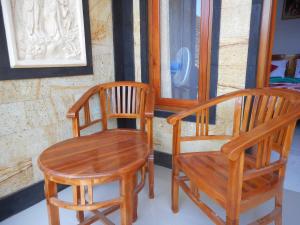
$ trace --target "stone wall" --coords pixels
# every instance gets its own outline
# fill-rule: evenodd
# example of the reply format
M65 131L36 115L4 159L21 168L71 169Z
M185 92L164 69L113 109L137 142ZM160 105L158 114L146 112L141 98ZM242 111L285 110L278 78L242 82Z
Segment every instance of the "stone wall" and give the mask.
M83 76L65 77L53 78L6 81L0 81L0 187L0 197L9 194L29 185L41 180L42 176L37 166L37 157L45 148L57 142L71 137L71 121L66 118L66 113L69 107L90 87L96 84L112 81L114 80L112 17L111 0L89 0L91 28L93 60L94 74Z
M245 88L245 83L247 63L248 45L249 39L250 21L252 1L250 0L223 0L221 8L221 19L219 55L219 62L217 94L220 95L240 89ZM166 123L166 119L162 118L155 118L154 123L154 139L155 149L167 153L172 153L172 127ZM231 133L232 129L233 108L231 103L220 105L217 109L217 118L216 125L210 126L210 133L212 134ZM189 142L183 147L182 145L183 151L218 150L222 143L223 142L214 142L206 141L191 145ZM194 123L184 122L182 130L185 132L193 130Z

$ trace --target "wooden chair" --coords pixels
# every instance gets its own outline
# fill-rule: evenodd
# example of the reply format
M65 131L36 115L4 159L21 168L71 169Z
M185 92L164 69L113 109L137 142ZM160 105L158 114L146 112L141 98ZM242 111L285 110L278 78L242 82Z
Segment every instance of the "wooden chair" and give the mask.
M224 95L203 103L196 107L168 117L168 122L173 125L173 162L172 185L172 209L174 213L178 213L178 192L180 187L192 200L216 224L238 225L240 214L275 197L275 207L272 212L252 224L268 224L274 221L276 225L282 224L282 206L283 184L287 161L297 120L300 116L300 93L288 90L267 88L265 89L255 89L243 90ZM231 101L234 108L233 129L231 135L211 135L209 128L209 110L213 107L222 103L229 105ZM188 141L192 142L202 140L229 140L222 146L220 151L209 152L181 153L181 143ZM181 131L182 119L192 115L196 115L196 126L195 135L189 136L182 136ZM201 200L199 192L205 193L219 205L226 210L226 221L219 216Z
M126 81L122 82L115 82L98 85L91 88L70 108L67 114L67 118L72 118L73 124L73 136L76 137L82 136L80 132L98 123L102 124L102 130L104 131L109 129L108 122L111 119L123 118L139 120L139 130L143 131L147 131L147 138L151 151L150 155L148 159L147 167L149 183L149 198L154 198L154 165L153 142L153 125L154 99L154 93L152 88L148 84ZM90 106L90 102L93 97L99 98L101 114L101 118L93 120L91 116ZM78 220L82 223L84 215L83 212L78 212L77 215ZM141 168L141 174L144 176L143 168ZM115 129L111 132L118 132L119 129ZM79 117L82 112L83 119ZM142 181L146 178L142 177ZM80 198L80 193L77 194Z

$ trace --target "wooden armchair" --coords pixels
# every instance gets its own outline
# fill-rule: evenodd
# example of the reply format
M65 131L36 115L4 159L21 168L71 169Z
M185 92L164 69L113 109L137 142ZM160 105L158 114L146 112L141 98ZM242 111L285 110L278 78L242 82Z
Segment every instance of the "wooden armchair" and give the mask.
M270 199L275 197L275 209L270 213L252 224L268 224L274 221L276 225L282 224L282 204L283 184L288 156L297 120L300 116L300 93L288 90L268 88L264 89L256 89L242 90L218 97L193 108L168 117L168 122L173 125L173 162L172 185L172 209L174 213L178 213L178 193L180 186L198 207L202 209L215 224L238 225L240 214ZM209 129L209 108L229 101L233 102L234 114L232 135L211 135ZM213 140L221 140L229 139L227 143L222 146L220 151L210 152L181 153L181 143L186 141ZM184 117L196 115L196 127L195 136L181 136L181 124ZM219 216L200 199L199 191L205 193L219 205L226 210L226 221Z
M137 119L139 120L139 130L143 132L147 132L148 143L151 149L147 165L147 169L149 173L149 197L154 199L154 166L153 143L153 127L154 97L153 89L148 84L125 81L123 82L116 82L103 84L95 86L88 90L69 110L67 114L67 117L72 119L73 125L73 136L76 137L80 136L82 131L98 123L102 124L102 133L109 129L107 120L120 118ZM92 119L90 108L90 101L93 96L99 97L100 103L101 119ZM78 212L77 216L81 222L83 217L83 212ZM141 174L143 175L142 180L145 180L143 169L142 167ZM119 129L110 130L110 132L118 132ZM80 114L83 115L81 119Z

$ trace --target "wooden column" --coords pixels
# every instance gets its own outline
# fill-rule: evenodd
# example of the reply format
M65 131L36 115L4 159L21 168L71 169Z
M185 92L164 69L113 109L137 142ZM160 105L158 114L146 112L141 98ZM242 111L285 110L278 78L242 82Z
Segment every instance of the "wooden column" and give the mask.
M265 87L269 85L270 69L271 62L272 58L272 52L274 39L275 27L276 18L277 4L277 0L264 0L263 5L261 22L260 39L260 43L258 56L257 81L257 87L260 88Z

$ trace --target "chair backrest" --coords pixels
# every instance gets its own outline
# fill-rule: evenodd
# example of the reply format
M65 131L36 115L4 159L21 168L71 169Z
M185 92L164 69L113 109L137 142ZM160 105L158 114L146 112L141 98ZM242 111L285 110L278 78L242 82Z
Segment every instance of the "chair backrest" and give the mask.
M140 129L145 129L145 112L146 102L148 102L148 98L152 97L148 94L151 90L150 85L141 83L125 81L123 82L116 82L99 85L100 91L100 97L101 109L103 125L103 129L107 129L107 120L113 118L121 118L140 119Z
M288 113L298 108L299 110L300 102L300 94L296 93L293 91L277 89L252 89L254 90L249 90L245 93L241 92L240 96L237 96L235 102L233 134L234 136L238 136L241 134L246 133L270 121L275 122L270 124L269 128L271 129L272 125L276 125L275 119L284 120ZM265 137L262 137L260 141L253 146L251 146L252 154L255 161L255 168L261 168L270 165L272 151L278 152L281 158L286 158L288 153L284 150L290 148L290 139L293 137L286 137L293 134L287 134L290 123L286 123L285 125L275 130ZM296 123L295 119L292 123Z
M68 118L72 118L73 128L73 133L74 137L81 136L81 132L85 130L85 134L96 131L94 125L98 124L102 125L102 130L108 130L108 119L121 118L138 119L140 123L139 130L145 130L146 118L150 123L147 125L152 124L152 120L154 108L154 92L149 84L127 81L119 81L121 82L104 83L106 84L97 85L91 88L81 96L68 111L67 116ZM146 129L152 129L151 127ZM89 128L91 128L89 132Z

